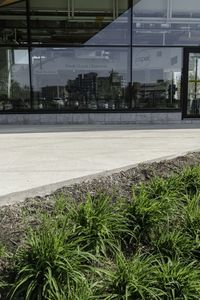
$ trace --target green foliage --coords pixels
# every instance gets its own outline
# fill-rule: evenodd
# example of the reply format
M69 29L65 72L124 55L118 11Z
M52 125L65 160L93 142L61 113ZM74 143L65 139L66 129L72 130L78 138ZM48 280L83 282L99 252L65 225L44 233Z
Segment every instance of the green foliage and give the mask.
M191 251L192 243L188 235L184 234L183 231L175 229L169 228L164 228L162 227L157 229L156 235L158 236L154 236L151 240L150 244L153 248L153 253L158 253L164 257L174 258L185 257L185 258L189 256Z
M0 242L0 258L4 256L6 252L5 249L4 245Z
M156 287L157 282L154 277L154 275L156 268L156 259L152 256L147 257L141 254L137 254L130 259L126 259L123 253L117 253L116 260L114 270L110 272L109 277L108 295L106 299L126 300L137 299L159 299L164 294L160 289Z
M175 198L177 194L177 190L176 188L177 182L177 178L176 176L172 176L166 179L158 177L156 177L152 178L148 184L141 184L143 185L137 187L136 190L137 191L138 189L140 193L141 187L145 190L145 192L149 199L159 200L163 201L163 200L167 201L169 199Z
M146 186L142 185L139 190L134 191L132 200L129 204L127 209L127 213L129 218L129 225L133 232L135 237L138 242L148 243L149 241L151 232L158 223L161 225L166 221L166 211L168 208L168 202L167 198L158 200L154 198L151 198L151 194L149 194L149 190Z
M84 272L89 270L89 265L93 257L92 255L79 248L77 242L67 240L68 236L68 232L59 231L58 228L52 223L48 222L41 228L35 232L32 231L27 238L26 246L21 248L18 252L17 256L18 268L19 272L12 292L11 299L17 296L24 296L23 300L34 299L62 299L63 295L63 290L66 292L68 299L74 298L72 294L75 287L86 281L86 278Z
M54 211L50 211L48 215L40 215L39 225L27 235L26 240L14 256L15 277L9 299L22 300L91 300L95 299L104 300L186 300L200 299L200 166L193 168L188 168L180 174L164 179L156 177L146 183L133 188L133 196L131 200L124 200L103 194L91 196L87 195L85 201L79 203L63 195L56 201ZM0 258L5 250L0 245Z
M198 166L191 168L187 168L176 178L177 186L177 190L180 192L178 193L187 194L193 196L200 192L200 167Z
M200 272L196 265L195 267L195 262L192 262L184 264L179 260L172 260L168 259L167 263L164 260L158 261L158 268L155 276L157 281L158 286L166 295L162 298L163 300L188 299L200 299Z
M195 236L200 234L200 193L198 193L191 197L187 197L187 203L184 208L185 220L185 228L191 236L195 237Z
M81 238L81 244L89 251L91 251L97 255L101 254L105 255L109 253L115 252L118 246L119 242L123 243L123 239L128 236L131 237L131 231L129 230L128 223L129 221L125 214L125 206L123 201L119 199L116 203L112 202L111 198L105 195L98 195L94 197L88 195L85 202L77 206L72 207L70 211L68 216L73 222L73 239Z

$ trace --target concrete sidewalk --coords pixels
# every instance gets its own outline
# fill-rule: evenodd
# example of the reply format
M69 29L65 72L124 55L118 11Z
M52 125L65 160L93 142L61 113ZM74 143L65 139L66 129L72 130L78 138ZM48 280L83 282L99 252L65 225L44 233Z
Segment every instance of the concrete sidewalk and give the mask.
M200 150L200 124L195 125L181 125L155 126L150 125L142 126L137 125L123 126L99 126L95 125L85 126L4 126L0 126L0 204L10 203L16 200L20 200L29 195L37 195L47 193L58 187L62 186L65 181L89 175L140 163L146 161L160 159L164 157L177 156L190 151Z

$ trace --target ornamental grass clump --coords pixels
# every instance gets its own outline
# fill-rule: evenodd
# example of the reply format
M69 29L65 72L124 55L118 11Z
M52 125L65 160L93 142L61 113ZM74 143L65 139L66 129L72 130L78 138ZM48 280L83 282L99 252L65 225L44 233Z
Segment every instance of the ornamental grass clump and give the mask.
M145 190L146 194L147 195L149 199L159 200L163 201L163 199L168 200L176 198L177 192L177 182L176 184L177 179L176 176L172 176L168 178L162 178L155 176L157 177L153 177L148 183L144 183L141 185L140 185L135 189L136 193L142 186Z
M129 219L129 227L132 231L135 238L137 242L141 242L144 244L149 242L150 236L152 232L157 226L158 224L162 225L166 220L167 216L167 212L166 208L168 205L163 199L163 201L152 198L150 198L145 186L141 184L140 190L135 193L133 190L133 196L131 201L127 207L127 215Z
M152 237L150 243L150 247L152 247L151 251L156 254L173 259L177 259L181 257L186 259L186 258L190 257L191 253L192 246L193 244L189 236L182 231L177 229L171 228L165 228L161 227L160 229L159 227L156 233L156 236Z
M107 291L108 295L104 298L109 300L113 299L120 300L142 299L144 300L151 299L161 299L164 294L161 289L157 286L157 282L155 277L156 267L157 263L155 257L150 255L146 256L139 253L128 259L124 255L124 254L120 252L116 255L115 264L113 270L108 273L109 276L107 280Z
M114 203L110 197L103 194L95 196L87 195L86 201L77 206L77 204L69 210L68 220L70 219L73 224L73 228L72 239L80 239L81 245L88 251L90 251L96 255L102 254L106 256L106 255L111 254L116 251L118 251L118 247L127 240L127 237L131 237L132 233L129 229L128 225L129 221L126 215L126 208L124 200L119 199Z
M181 172L178 176L177 174L176 179L177 191L180 193L178 194L183 194L191 196L193 196L200 192L200 168L199 166L195 166L197 167L187 168Z
M191 244L190 251L190 252L192 256L193 254L196 259L200 260L200 193L196 193L198 194L191 196L187 195L186 200L187 198L187 202L185 205L182 210L182 214L184 218L184 222L182 222L182 227L184 231L184 235L185 235L189 236Z
M17 265L17 276L12 291L10 295L10 299L21 299L20 297L25 300L31 299L62 299L63 291L65 291L66 299L74 299L74 291L79 285L83 285L87 280L85 275L90 269L91 261L95 258L89 253L80 248L77 240L73 241L68 240L69 233L66 230L63 235L63 231L59 231L57 227L49 221L45 223L42 227L35 231L30 232L27 238L25 246L21 247L18 252L16 257Z
M195 237L200 234L200 193L198 193L191 197L187 196L187 204L183 207L184 221L184 225L185 229L191 237Z
M195 261L187 262L189 261L173 260L169 259L166 261L161 258L161 261L158 260L158 266L155 275L155 280L156 278L158 288L162 290L166 294L160 299L165 300L174 300L189 299L194 300L200 299L200 272L198 267Z

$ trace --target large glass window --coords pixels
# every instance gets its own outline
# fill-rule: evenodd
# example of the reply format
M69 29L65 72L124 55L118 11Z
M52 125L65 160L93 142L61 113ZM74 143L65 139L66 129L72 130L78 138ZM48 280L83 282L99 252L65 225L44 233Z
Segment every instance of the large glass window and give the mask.
M134 17L153 17L153 18L157 17L162 18L162 17L166 17L167 13L167 0L150 0L152 1L144 0L133 0L133 13Z
M0 48L0 111L13 111L28 110L30 107L30 94L29 96L30 90L29 74L28 59L28 51L25 49L16 49Z
M183 0L173 0L172 3L172 16L176 18L184 18L191 19L200 18L200 9L199 0L189 0L191 1Z
M172 18L171 31L168 33L167 38L167 42L168 44L185 45L199 45L200 43L200 38L199 34L200 26L200 4L199 0L193 0L189 1L183 0L173 0L172 3Z
M128 44L130 40L130 27L128 23L130 20L130 12L128 9L128 0L103 0L99 1L89 0L59 0L55 2L54 0L30 0L31 6L31 35L33 44L76 44L99 45L116 44L121 45Z
M82 110L86 109L95 110L107 110L128 109L129 101L129 94L128 90L129 82L129 72L130 68L129 59L129 50L125 48L104 48L98 47L93 48L86 47L82 48L35 48L32 52L32 72L34 96L34 109L45 110Z
M22 46L27 44L28 40L27 33L27 27L26 6L26 2L24 1L18 1L12 0L14 1L1 1L0 4L0 45L3 44L3 45L10 44L16 45L18 46L22 45Z
M134 108L141 109L176 109L180 108L180 91L181 81L182 59L182 49L178 48L139 48L133 48L133 73L132 96L132 104Z
M199 32L200 28L200 9L199 0L193 0L189 1L183 0L144 0L135 0L133 7L133 45L160 45L164 46L177 45L181 46L190 45L200 45L200 40Z
M163 45L165 42L164 37L165 39L164 32L167 30L161 26L164 19L164 24L167 16L167 0L135 0L133 6L133 45Z

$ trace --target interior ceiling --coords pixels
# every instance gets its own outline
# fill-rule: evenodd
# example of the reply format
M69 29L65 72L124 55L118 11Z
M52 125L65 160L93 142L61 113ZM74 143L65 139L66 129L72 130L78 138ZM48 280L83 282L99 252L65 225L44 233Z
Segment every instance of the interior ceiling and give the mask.
M15 3L21 2L24 0L0 0L0 7L1 7L14 4ZM134 5L141 1L142 0L133 0L133 5Z
M0 0L0 7L7 6L15 3L22 2L22 0Z

